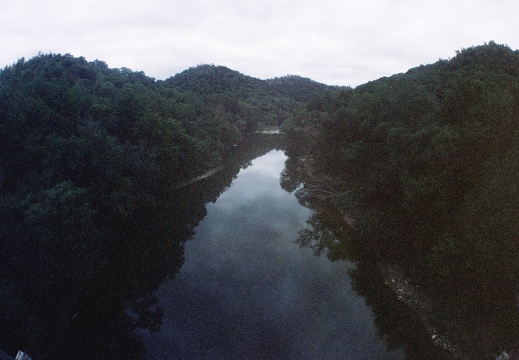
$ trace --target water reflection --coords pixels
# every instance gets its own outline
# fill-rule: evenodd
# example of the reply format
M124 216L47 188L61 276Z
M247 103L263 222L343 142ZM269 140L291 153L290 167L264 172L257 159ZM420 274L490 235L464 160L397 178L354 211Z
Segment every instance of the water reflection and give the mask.
M307 222L307 226L300 232L296 241L301 247L310 249L317 255L324 255L331 261L349 260L355 264L347 271L354 291L363 297L373 312L373 321L376 326L378 335L388 349L402 349L406 359L426 359L437 360L454 358L452 354L434 344L421 319L409 308L400 301L385 283L377 264L377 260L372 251L365 245L369 242L362 233L352 228L333 204L317 200L305 195L304 186L296 193L301 203L314 208L314 212ZM283 172L281 182L287 190L292 190L305 182L305 178L301 174L297 160L289 159Z
M352 288L348 272L354 267L347 261L330 262L326 257L316 257L311 249L301 248L295 242L300 231L304 229L312 211L302 206L294 195L283 190L278 183L286 158L282 151L275 150L251 162L250 166L240 172L230 188L220 196L216 202L207 204L207 215L196 229L196 234L185 246L185 264L176 278L163 284L155 294L164 313L162 330L154 334L144 330L140 331L146 346L147 358L154 359L244 358L253 359L316 359L320 358L379 359L399 359L403 357L401 349L389 350L378 337L371 310Z
M9 323L0 323L0 348L8 354L14 354L21 348L35 359L138 359L142 357L143 345L134 330L136 326L155 331L161 329L163 312L153 292L168 278L173 278L183 264L184 243L193 236L193 230L207 214L206 203L215 201L225 189L229 187L237 173L253 159L281 146L280 140L275 137L265 138L258 137L249 138L231 154L224 170L209 179L178 191L168 192L154 199L143 198L135 203L135 211L128 217L117 222L110 221L110 217L100 217L99 227L104 235L96 246L78 251L55 251L44 243L30 242L26 245L14 242L9 250L2 252L2 259L9 259L10 266L6 266L0 280L0 312Z
M423 346L427 343L402 306L388 293L368 257L358 253L354 241L343 241L349 235L330 212L308 210L293 193L301 181L291 174L292 164L285 156L279 138L251 139L251 144L239 147L224 170L211 178L164 197L163 202L147 208L142 208L124 224L109 224L113 235L122 240L107 249L109 261L97 268L93 282L65 287L67 291L82 293L78 303L66 303L59 292L49 290L37 300L42 305L21 319L39 324L49 343L40 342L31 354L35 358L105 359L112 358L136 359L144 356L151 359L248 358L319 359L323 358L374 359L401 359L407 354L412 358L428 358L431 353ZM27 342L27 333L12 331L18 338L12 344ZM56 313L71 320L67 323L56 320ZM77 271L88 262L75 263ZM313 254L323 252L326 256L317 257ZM12 352L22 347L13 345ZM279 178L285 165L284 177Z

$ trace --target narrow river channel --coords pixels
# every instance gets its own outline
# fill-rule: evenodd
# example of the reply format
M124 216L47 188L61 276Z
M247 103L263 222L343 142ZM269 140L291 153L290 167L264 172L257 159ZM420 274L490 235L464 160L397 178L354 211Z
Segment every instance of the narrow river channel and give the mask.
M315 256L312 251L294 243L313 211L300 205L294 195L283 190L279 184L286 157L281 150L273 150L255 160L246 168L241 170L228 189L215 202L206 204L207 215L197 228L195 236L185 244L185 264L175 278L164 283L155 293L165 314L160 332L152 334L146 330L139 331L146 346L146 358L155 359L403 359L402 349L388 350L378 336L371 310L352 288L348 271L354 266L346 261L331 262L324 256Z

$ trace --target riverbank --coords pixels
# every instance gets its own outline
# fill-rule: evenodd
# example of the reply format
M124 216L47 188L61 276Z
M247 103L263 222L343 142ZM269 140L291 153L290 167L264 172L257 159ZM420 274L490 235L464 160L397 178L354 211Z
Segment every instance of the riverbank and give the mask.
M440 332L438 324L434 321L435 317L433 313L433 305L431 299L426 296L419 286L413 283L411 279L405 276L404 272L399 265L386 263L381 261L377 261L377 266L385 284L391 289L396 296L398 300L414 311L418 316L422 322L430 336L434 344L446 350L453 355L454 359L469 359L463 353L460 348L456 345L444 334Z
M455 359L468 359L459 348L450 340L446 334L440 331L440 327L433 312L433 304L424 291L409 278L405 274L402 268L397 264L391 264L378 259L376 266L386 285L394 294L398 300L415 313L420 320L435 345L447 351ZM341 193L334 185L332 179L320 178L314 174L312 160L305 157L299 159L299 164L297 167L301 178L305 179L305 190L301 192L303 198L306 197L322 201L328 204L333 203ZM335 209L339 214L342 224L349 228L356 229L356 224L355 216L349 212L343 211L336 205ZM447 324L447 328L451 328L452 324Z
M175 190L179 190L193 184L205 179L216 174L225 168L223 167L225 166L220 166L210 170L199 176L182 183L177 185L172 189Z

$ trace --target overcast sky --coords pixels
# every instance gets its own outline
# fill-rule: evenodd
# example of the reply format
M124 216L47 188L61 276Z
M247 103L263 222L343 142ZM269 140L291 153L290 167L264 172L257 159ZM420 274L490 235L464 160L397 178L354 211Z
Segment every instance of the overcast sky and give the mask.
M493 41L519 49L519 0L221 0L84 0L3 0L0 9L0 67L12 64L22 57L29 59L39 53L69 53L75 56L83 56L90 61L98 59L115 68L126 67L158 79L164 79L197 64L223 65L247 75L263 79L290 74L301 75L326 84L355 86L382 77L405 71L416 66L454 57L456 50Z

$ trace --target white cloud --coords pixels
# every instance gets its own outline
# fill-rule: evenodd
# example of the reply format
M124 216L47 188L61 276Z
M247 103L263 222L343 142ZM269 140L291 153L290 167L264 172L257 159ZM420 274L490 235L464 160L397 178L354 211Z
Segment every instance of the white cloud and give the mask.
M340 1L336 0L269 0L249 2L233 0L206 0L176 1L159 0L137 1L104 1L74 2L62 0L39 1L35 0L5 0L0 15L0 40L3 47L0 57L0 66L11 64L22 56L29 58L41 52L70 53L76 56L84 56L89 60L99 59L105 61L112 67L128 67L160 79L166 78L189 67L202 63L213 63L226 66L251 76L267 78L289 74L297 74L330 84L357 85L379 77L405 71L412 67L453 56L456 50L494 40L499 43L506 43L514 49L519 48L519 23L513 18L519 9L519 4L514 0L439 0L435 1L385 0Z

